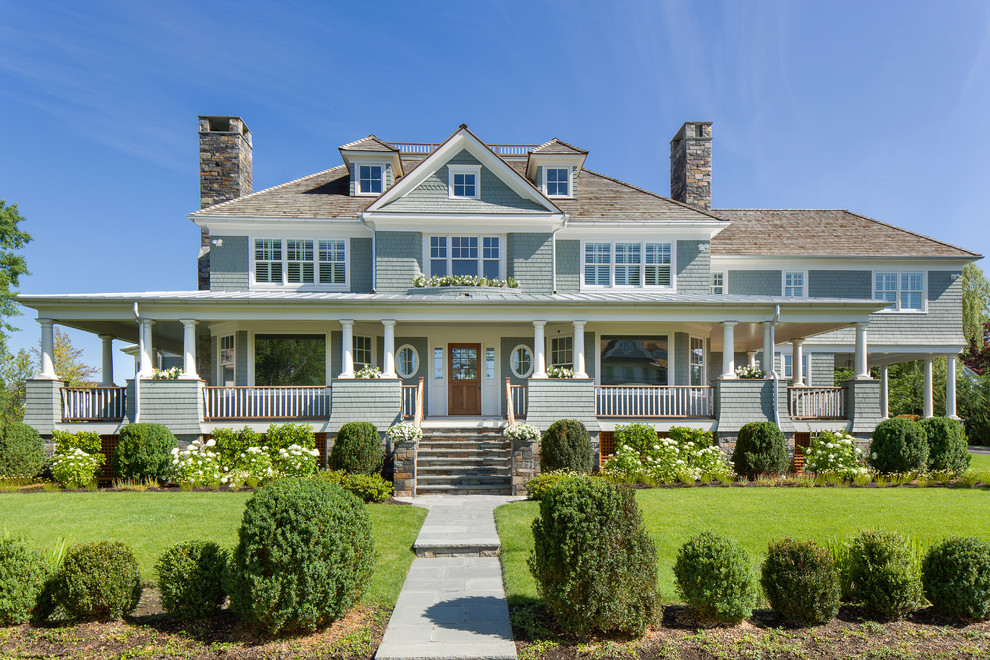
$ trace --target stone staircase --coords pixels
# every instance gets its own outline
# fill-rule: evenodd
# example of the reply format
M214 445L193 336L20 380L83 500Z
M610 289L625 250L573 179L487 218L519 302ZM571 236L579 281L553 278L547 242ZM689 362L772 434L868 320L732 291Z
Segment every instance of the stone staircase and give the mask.
M510 444L499 428L450 428L430 429L424 428L417 461L417 495L449 494L462 495L511 495L511 451Z

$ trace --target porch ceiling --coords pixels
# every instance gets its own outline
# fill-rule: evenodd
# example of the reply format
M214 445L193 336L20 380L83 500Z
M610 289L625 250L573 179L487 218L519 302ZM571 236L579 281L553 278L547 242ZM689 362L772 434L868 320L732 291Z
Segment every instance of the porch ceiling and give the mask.
M774 342L778 344L798 339L805 339L815 335L851 326L848 321L830 323L824 322L807 323L782 321L776 324ZM737 352L757 351L763 349L764 341L764 324L757 322L740 323L734 327L734 345ZM723 329L721 324L711 324L712 350L720 352L723 348Z
M58 319L58 325L76 329L98 335L102 334L109 335L116 339L134 344L138 344L138 330L136 322L131 322L116 320L66 320ZM181 323L174 321L162 321L154 324L152 332L152 344L154 348L181 355L183 348L183 331ZM198 333L208 337L208 331L203 332L204 328Z

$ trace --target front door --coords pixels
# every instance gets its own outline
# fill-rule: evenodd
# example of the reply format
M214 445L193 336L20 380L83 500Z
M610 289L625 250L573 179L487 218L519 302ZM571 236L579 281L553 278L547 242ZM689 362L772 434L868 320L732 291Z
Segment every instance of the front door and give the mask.
M479 366L480 356L480 344L449 344L448 415L481 415L481 383Z

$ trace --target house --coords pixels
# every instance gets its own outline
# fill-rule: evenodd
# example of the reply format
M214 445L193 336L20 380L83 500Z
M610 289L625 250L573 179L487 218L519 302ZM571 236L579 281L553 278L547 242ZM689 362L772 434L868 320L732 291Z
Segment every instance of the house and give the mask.
M661 431L678 424L714 430L723 446L731 446L742 423L772 419L791 437L820 428L844 428L864 439L886 414L886 367L899 361L923 359L926 365L925 413L932 414L932 357L948 356L946 415L955 416L954 361L963 348L960 270L976 253L844 210L711 209L712 123L685 122L670 143L670 197L644 190L588 168L589 152L556 138L539 145L490 144L462 125L442 143L391 142L372 135L339 147L340 165L256 193L252 191L252 136L239 117L199 117L202 208L188 217L202 229L198 291L19 296L20 303L37 310L42 332L42 373L29 384L26 420L42 432L83 426L111 435L126 421L163 422L181 436L199 436L218 426L251 425L264 429L271 420L304 420L329 438L347 421L366 420L384 428L402 419L424 420L425 428L492 429L521 418L542 428L560 417L578 417L605 446L616 424L647 420ZM104 386L87 390L64 388L51 367L54 323L97 333L103 338ZM112 383L113 341L137 346L136 377L123 384ZM149 380L162 355L182 360L179 380ZM737 379L736 368L747 363L767 371L762 379ZM853 367L853 377L838 388L833 381L836 367ZM575 378L547 378L549 366L572 368ZM357 378L375 368L382 378ZM871 378L870 367L880 367L881 380Z

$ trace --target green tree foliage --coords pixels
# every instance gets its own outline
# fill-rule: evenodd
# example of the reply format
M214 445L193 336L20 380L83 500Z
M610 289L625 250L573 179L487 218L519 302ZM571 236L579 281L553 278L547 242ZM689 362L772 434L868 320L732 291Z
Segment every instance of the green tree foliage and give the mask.
M54 343L53 364L56 376L67 383L71 387L80 387L93 385L92 377L98 373L98 369L85 363L82 358L84 350L73 347L68 333L55 326L53 334ZM32 352L34 356L36 365L40 368L40 348L33 348Z
M326 358L325 336L294 336L266 335L256 337L255 360L255 381L257 385L276 386L316 386L325 384Z
M19 421L23 420L26 385L26 381L34 376L36 372L34 364L30 354L25 349L19 349L16 354L12 354L0 347L0 421L4 422Z
M28 233L20 229L18 225L26 219L18 212L17 204L6 205L5 200L0 200L0 336L14 329L5 319L19 314L15 298L20 276L28 274L25 257L16 253L33 239Z
M967 342L973 349L978 350L984 347L984 324L990 321L990 283L980 267L972 263L964 266L962 273L962 298L963 332Z

